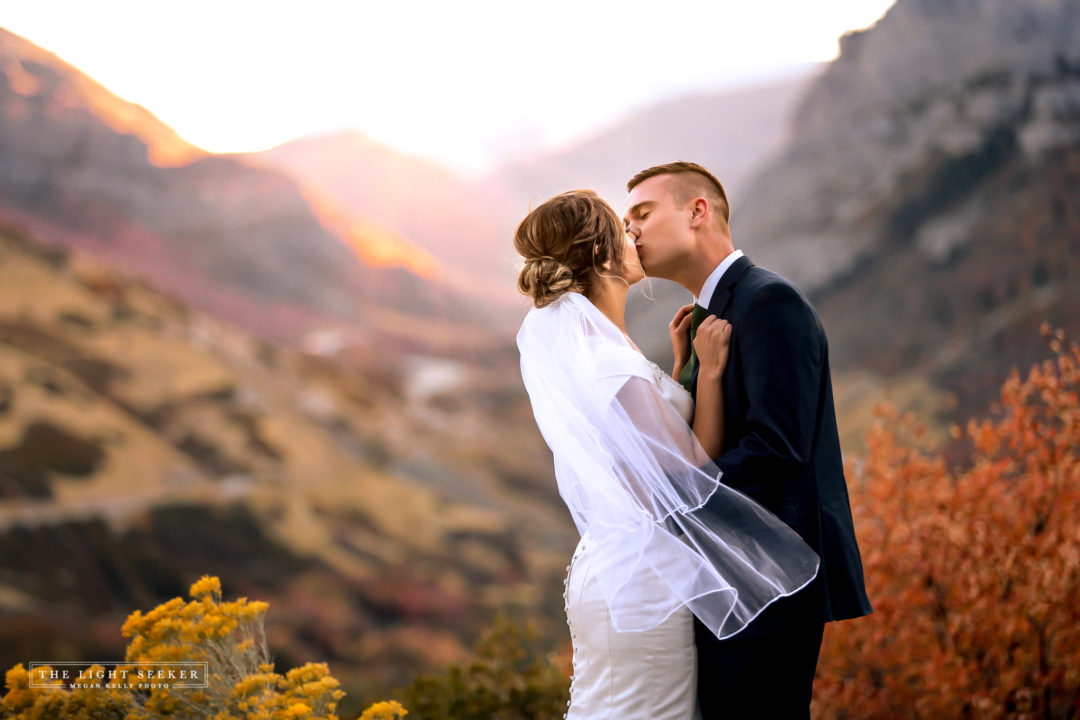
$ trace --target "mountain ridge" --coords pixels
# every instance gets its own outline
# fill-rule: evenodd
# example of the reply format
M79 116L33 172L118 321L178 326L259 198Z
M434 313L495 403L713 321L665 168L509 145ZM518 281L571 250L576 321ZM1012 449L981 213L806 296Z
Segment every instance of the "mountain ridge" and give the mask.
M251 165L234 156L210 155L184 141L144 109L122 100L62 60L5 30L0 35L0 217L27 227L40 240L70 247L90 248L126 271L141 275L192 304L281 341L299 343L308 332L351 325L377 336L382 330L366 321L381 306L460 324L487 323L483 309L441 282L439 265L431 258L419 258L405 238L360 216L343 219L337 208L298 184L289 174ZM119 129L110 123L126 117Z

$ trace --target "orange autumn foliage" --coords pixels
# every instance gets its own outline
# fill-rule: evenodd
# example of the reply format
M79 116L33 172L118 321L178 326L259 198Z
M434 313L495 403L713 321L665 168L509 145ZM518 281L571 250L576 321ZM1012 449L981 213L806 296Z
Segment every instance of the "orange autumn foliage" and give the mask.
M865 618L828 625L815 684L814 718L1080 718L1080 348L1043 326L1055 357L1032 368L1025 379L1016 370L1005 383L991 418L952 429L954 438L968 444L971 458L953 468L916 420L883 407L882 421L868 436L868 457L851 471L851 498L869 593L876 612Z

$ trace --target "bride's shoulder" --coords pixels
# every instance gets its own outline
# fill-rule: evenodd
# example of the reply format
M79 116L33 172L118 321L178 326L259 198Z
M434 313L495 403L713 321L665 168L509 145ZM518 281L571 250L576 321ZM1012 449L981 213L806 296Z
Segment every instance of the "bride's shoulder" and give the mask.
M608 338L596 337L591 344L591 349L597 369L602 377L621 375L633 375L652 379L653 375L652 364L646 357L637 350Z

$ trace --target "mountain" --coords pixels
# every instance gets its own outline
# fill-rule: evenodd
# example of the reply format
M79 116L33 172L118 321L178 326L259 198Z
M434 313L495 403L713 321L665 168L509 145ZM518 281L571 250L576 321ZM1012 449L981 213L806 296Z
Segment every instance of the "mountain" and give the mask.
M523 305L513 282L520 260L511 247L514 228L531 206L553 194L577 187L594 187L620 210L626 180L641 168L680 157L692 157L712 166L738 189L747 174L781 144L784 116L812 75L812 69L805 69L786 79L758 87L677 98L642 109L565 149L510 159L481 179L464 179L427 160L399 154L353 131L302 138L244 158L249 162L286 172L327 196L349 212L368 217L411 240L435 257L457 288L483 297L494 310L508 304L512 312L499 314L509 326L519 321Z
M45 243L87 249L196 306L255 330L266 337L296 342L312 330L350 325L378 336L381 312L388 307L407 315L469 324L483 315L438 280L438 264L410 262L407 241L363 218L343 220L332 204L314 196L285 174L251 166L235 158L209 155L185 142L145 110L121 100L71 66L14 34L0 29L0 217L25 228Z
M607 128L558 151L512 160L497 169L489 182L511 193L523 216L530 204L534 205L561 191L577 188L593 188L621 213L628 179L645 167L677 160L690 160L709 167L725 185L735 203L749 175L783 144L786 116L819 68L810 66L796 70L784 79L737 89L692 95L662 101L633 112Z
M72 151L72 146L84 153L93 152L100 146L114 153L142 157L140 140L151 163L160 167L181 166L206 156L206 152L184 140L144 108L118 98L92 79L51 53L0 27L1 80L6 94L13 94L23 99L23 105L12 106L12 98L7 98L0 119L8 132L30 120L43 120L40 111L46 107L65 117L52 119L49 129L66 131L59 136L66 141L59 143L47 142L55 138L41 133L36 137L27 132L21 139L36 145L39 153L50 151L57 155ZM95 123L85 123L87 114L94 117Z
M1037 328L1044 319L1076 335L1080 328L1080 244L1080 109L1080 4L1075 0L1017 3L1006 0L900 0L874 27L843 37L840 57L815 81L792 116L788 144L779 158L754 178L732 216L733 237L756 261L789 277L810 293L829 331L832 363L842 371L866 372L892 380L928 376L960 417L983 408L1010 367L1029 365L1045 355L1046 345Z
M242 156L246 162L288 173L306 186L317 190L352 216L366 217L415 243L418 251L435 259L442 271L441 279L459 291L483 298L490 305L504 306L516 299L513 282L515 257L497 210L506 203L496 188L482 188L435 163L393 151L353 130L297 139L269 150Z

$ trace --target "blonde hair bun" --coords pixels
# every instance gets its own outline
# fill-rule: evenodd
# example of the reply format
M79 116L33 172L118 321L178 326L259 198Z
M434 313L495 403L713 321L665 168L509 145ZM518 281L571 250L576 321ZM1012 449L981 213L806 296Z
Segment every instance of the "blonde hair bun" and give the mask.
M592 190L573 190L553 197L530 212L519 224L514 237L515 248L525 261L517 280L518 290L531 297L537 308L546 306L567 292L577 292L588 295L593 285L598 268L606 263L621 264L625 247L625 231L621 220L611 207Z
M549 256L527 258L518 278L518 287L521 292L532 297L536 306L541 307L548 304L564 293L572 291L581 291L580 283L575 283L574 273L571 267L564 262Z

